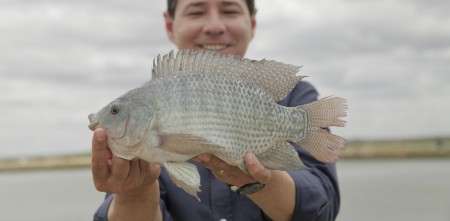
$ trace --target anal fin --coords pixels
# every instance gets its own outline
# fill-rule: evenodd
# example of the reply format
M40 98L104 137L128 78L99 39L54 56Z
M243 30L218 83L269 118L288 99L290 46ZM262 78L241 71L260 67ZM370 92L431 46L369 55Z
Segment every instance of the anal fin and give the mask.
M298 154L293 147L293 146L286 142L279 142L272 148L263 153L257 155L257 157L263 166L269 169L286 171L291 170L301 170L309 168L304 165L300 158Z

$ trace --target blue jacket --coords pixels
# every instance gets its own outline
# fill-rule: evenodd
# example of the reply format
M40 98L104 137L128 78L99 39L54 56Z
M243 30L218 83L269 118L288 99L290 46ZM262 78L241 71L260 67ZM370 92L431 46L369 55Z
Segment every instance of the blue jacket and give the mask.
M201 202L189 195L180 188L175 186L164 169L161 171L161 175L159 179L160 185L160 205L163 216L163 220L210 221L228 220L239 221L256 221L271 220L250 200L244 196L238 195L234 192L230 191L229 186L217 180L211 172L203 167L197 166L201 177L201 191L199 195ZM340 200L339 191L336 172L334 164L325 164L318 161L302 149L294 145L301 159L310 169L299 171L289 171L296 185L296 203L292 221L329 221L335 219L339 210ZM295 106L311 102L317 100L318 94L314 87L307 82L301 81L286 98L278 103L284 106ZM103 203L94 215L94 221L106 221L109 206L114 195L108 192Z

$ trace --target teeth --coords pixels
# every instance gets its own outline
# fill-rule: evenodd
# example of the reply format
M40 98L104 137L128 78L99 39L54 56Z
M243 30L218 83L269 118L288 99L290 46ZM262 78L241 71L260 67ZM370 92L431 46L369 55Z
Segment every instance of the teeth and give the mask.
M203 48L207 50L220 50L226 47L226 45L203 45Z

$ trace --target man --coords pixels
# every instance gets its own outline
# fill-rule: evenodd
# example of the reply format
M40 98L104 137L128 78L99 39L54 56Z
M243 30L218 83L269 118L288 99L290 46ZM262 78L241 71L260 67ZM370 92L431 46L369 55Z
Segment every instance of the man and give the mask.
M339 193L334 165L324 164L316 160L307 153L297 147L301 159L311 169L302 171L272 171L264 168L253 154L246 154L245 161L249 174L243 173L239 168L229 165L212 155L204 154L195 158L202 180L199 196L202 202L187 194L173 184L167 174L157 165L149 164L141 160L129 161L112 156L111 152L107 146L105 130L97 129L94 133L92 148L92 169L95 186L100 191L109 192L103 204L95 215L95 220L186 220L335 220L339 207ZM216 50L224 54L238 55L243 57L254 34L256 25L256 11L252 0L168 0L168 9L164 14L167 34L169 38L179 49ZM287 106L295 106L316 100L318 95L314 88L306 82L301 82L294 89L280 104ZM231 185L239 187L256 182L264 184L264 188L247 195L239 195L229 189Z

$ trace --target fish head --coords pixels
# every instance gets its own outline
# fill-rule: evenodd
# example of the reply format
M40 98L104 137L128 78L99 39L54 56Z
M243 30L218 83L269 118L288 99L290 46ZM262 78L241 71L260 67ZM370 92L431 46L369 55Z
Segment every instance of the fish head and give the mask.
M154 115L152 109L148 106L140 102L125 97L121 97L113 101L96 113L89 114L88 116L90 123L88 127L93 131L97 128L103 128L106 132L109 146L114 155L129 160L137 158L143 149L146 137L148 137L149 129Z

